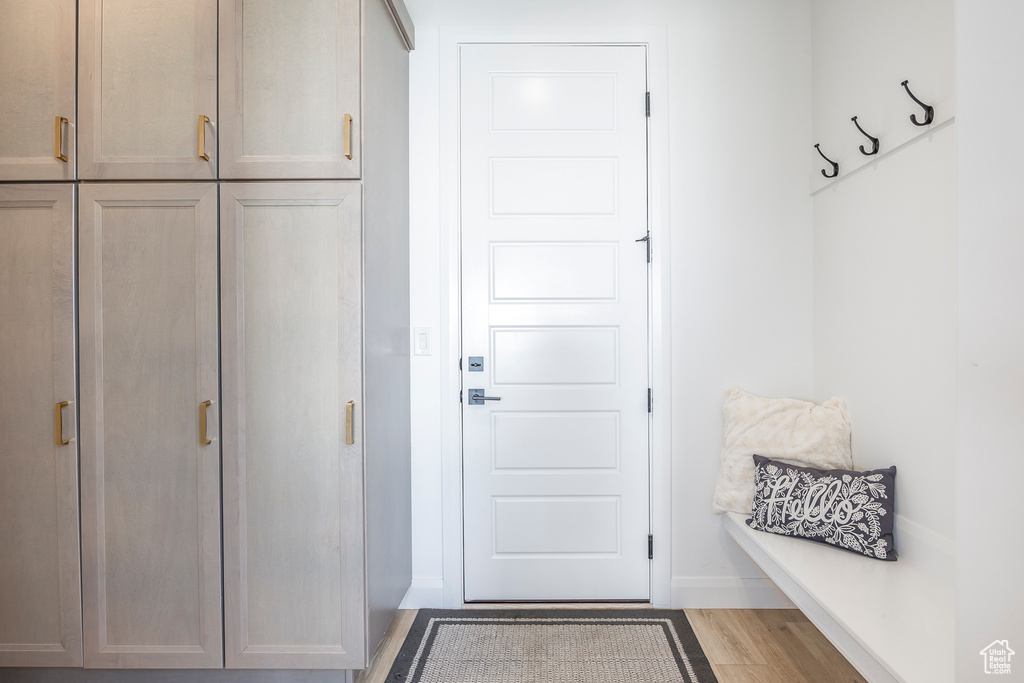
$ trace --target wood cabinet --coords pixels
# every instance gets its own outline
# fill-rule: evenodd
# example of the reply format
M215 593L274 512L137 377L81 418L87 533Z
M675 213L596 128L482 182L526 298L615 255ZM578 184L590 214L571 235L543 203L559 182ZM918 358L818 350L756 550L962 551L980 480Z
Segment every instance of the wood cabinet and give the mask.
M235 668L294 669L274 679L305 681L310 669L364 669L411 581L408 254L408 58L413 28L398 0L78 0L78 122L75 118L75 0L0 0L0 180L75 178L76 127L80 184L0 184L0 654L0 666L172 669ZM58 128L67 162L53 159L54 115L69 119ZM44 114L49 120L46 149L33 122ZM130 674L132 679L157 680L168 674ZM76 400L76 323L80 361ZM54 679L89 675L57 672Z
M80 280L82 536L85 661L86 667L171 668L221 667L222 662L218 397L217 236L216 187L212 184L103 184L82 186L80 214Z
M76 436L76 396L73 279L73 185L0 185L0 666L81 666L82 645L78 526L78 440Z
M246 668L361 668L364 664L364 606L362 428L352 421L361 416L361 189L358 183L223 184L221 200L221 254L224 420L224 523L226 666Z
M75 28L76 0L2 0L0 4L0 146L0 181L49 180L70 180L75 178L75 151L74 136L76 127L75 74Z
M221 121L221 179L348 179L360 177L361 146L360 71L360 3L352 0L306 0L298 12L293 0L222 0L220 4L219 81Z
M168 0L140 2L136 0L79 0L79 172L82 179L216 179L217 79L217 0Z

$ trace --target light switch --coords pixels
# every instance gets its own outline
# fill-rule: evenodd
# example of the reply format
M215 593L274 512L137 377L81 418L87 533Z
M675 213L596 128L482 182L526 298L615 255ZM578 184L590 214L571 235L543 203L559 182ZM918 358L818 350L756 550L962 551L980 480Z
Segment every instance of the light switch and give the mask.
M432 328L426 327L415 327L413 333L413 349L414 355L421 356L428 356L432 355Z

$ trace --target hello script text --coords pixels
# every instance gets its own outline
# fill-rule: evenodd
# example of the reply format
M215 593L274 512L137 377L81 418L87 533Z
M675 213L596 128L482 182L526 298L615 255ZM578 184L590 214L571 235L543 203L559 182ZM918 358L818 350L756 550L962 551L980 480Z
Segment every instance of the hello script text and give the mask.
M862 508L864 504L856 504L843 494L843 482L837 479L827 482L818 482L802 490L800 496L792 495L800 478L782 474L774 481L770 495L766 498L767 512L766 523L784 525L791 521L815 523L821 522L842 525L849 523L856 513Z

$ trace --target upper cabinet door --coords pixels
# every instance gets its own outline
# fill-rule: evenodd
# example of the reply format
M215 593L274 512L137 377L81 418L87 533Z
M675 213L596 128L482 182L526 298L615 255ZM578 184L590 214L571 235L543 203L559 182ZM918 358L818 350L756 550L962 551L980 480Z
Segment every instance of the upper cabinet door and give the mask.
M82 666L82 637L78 529L78 495L73 278L73 185L53 184L0 186L0 666Z
M86 668L221 668L222 655L217 278L217 192L213 183L97 184L82 185L80 199L81 484L84 642Z
M346 179L360 178L360 21L358 0L304 0L300 12L294 0L222 0L220 4L220 109L222 113L221 178Z
M80 177L86 179L216 179L217 82L216 78L217 0L81 0L79 26Z
M3 53L0 63L0 181L17 180L70 180L75 178L75 0L0 0L0 43Z

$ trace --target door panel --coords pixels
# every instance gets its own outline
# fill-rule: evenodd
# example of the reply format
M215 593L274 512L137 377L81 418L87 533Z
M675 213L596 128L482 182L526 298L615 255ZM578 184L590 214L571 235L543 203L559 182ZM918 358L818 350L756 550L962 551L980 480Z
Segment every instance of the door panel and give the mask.
M360 30L359 3L348 0L306 0L300 13L296 11L292 0L222 0L220 10L220 107L223 114L221 178L359 178L360 172ZM353 117L348 128L350 146L346 157L346 115Z
M81 178L86 179L216 179L217 79L217 0L160 0L156 2L138 2L134 0L82 0L80 7L80 67ZM200 145L208 158L200 158Z
M225 423L224 510L226 665L230 668L364 668L364 634L362 452L361 429L354 423L351 444L346 443L346 403L354 401L354 415L361 413L361 245L360 185L353 183L223 184L221 237Z
M76 0L0 0L0 44L3 48L3 57L0 61L0 181L19 180L70 180L75 178L75 141L76 119L75 84Z
M647 281L646 245L635 241L647 235L646 55L643 47L611 46L463 45L461 49L461 183L463 355L484 357L481 372L463 372L464 398L475 389L502 400L464 406L465 596L466 600L644 600L650 597L648 552L649 512Z
M218 396L216 188L211 184L153 185L83 185L80 224L82 387L82 528L86 666L99 668L201 668L222 666Z
M0 666L82 666L81 602L78 530L78 486L73 288L73 185L0 185L0 550Z

